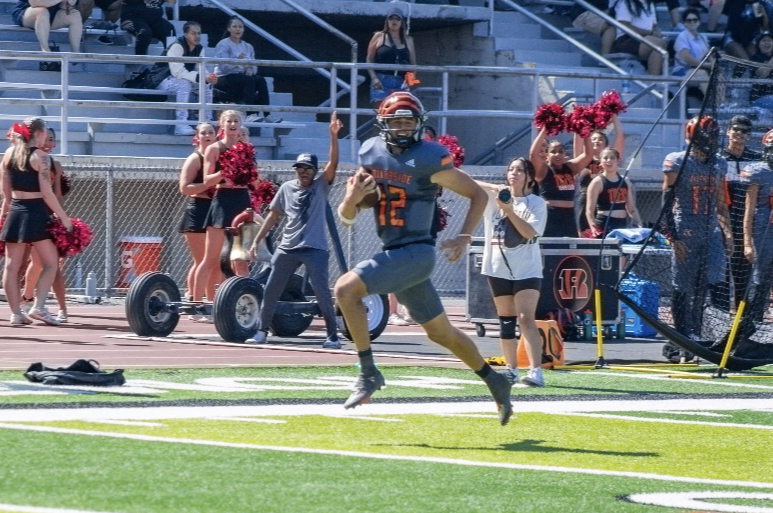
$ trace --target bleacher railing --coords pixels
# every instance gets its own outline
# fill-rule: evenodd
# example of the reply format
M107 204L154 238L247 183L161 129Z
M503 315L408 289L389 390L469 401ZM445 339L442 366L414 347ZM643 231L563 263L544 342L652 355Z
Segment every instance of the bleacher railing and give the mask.
M562 69L483 66L407 66L379 64L256 60L250 62L262 68L330 69L330 106L235 105L239 110L328 114L335 110L342 116L374 116L373 108L353 108L357 100L357 76L373 69L416 71L422 80L422 87L428 87L439 96L440 109L430 112L444 134L448 119L471 118L497 118L518 121L530 120L538 105L558 99L543 95L537 84L544 82L553 83L559 78L570 79L579 87L582 81L589 82L594 97L599 97L616 79L605 73L596 71L567 71ZM170 120L173 109L181 108L198 110L200 120L204 120L206 110L220 110L223 105L206 103L205 81L198 83L198 101L189 103L128 101L121 95L127 91L119 87L104 87L72 84L71 62L91 64L121 64L149 65L156 62L194 62L211 71L217 63L244 64L244 60L217 59L213 57L190 58L104 54L88 54L0 51L0 62L8 60L62 60L62 70L59 83L0 82L0 105L29 105L29 115L41 115L48 121L58 121L61 125L60 152L70 154L68 129L75 124L102 123L136 126L147 125L177 125L191 122ZM454 81L471 77L500 79L510 77L526 78L531 90L513 90L512 94L521 109L515 110L488 108L483 98L476 109L454 108ZM352 94L348 106L339 106L334 83L341 72L349 75ZM157 119L137 119L128 114L120 115L122 109L150 109L169 112ZM111 109L111 116L72 116L72 107ZM664 77L632 76L645 83L681 84L685 77ZM679 115L660 120L661 125L679 125L685 122L685 96L681 94ZM356 161L356 123L346 123L350 141L349 160ZM40 91L41 98L14 98L12 92L19 89ZM652 124L656 118L641 117L629 120L637 124ZM17 120L21 116L2 113L1 120ZM251 125L281 129L281 125L256 123ZM105 99L94 99L98 94L106 94Z

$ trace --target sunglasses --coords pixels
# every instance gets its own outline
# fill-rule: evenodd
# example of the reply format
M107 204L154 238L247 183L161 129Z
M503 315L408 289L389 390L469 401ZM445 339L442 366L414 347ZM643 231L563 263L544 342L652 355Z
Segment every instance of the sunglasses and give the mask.
M750 128L733 126L731 129L733 131L742 134L750 134L751 130L749 129Z
M697 18L689 18L685 19L686 24L687 23L691 23L697 22L701 21Z
M393 21L401 21L402 18L398 16L394 15L388 17L388 20Z

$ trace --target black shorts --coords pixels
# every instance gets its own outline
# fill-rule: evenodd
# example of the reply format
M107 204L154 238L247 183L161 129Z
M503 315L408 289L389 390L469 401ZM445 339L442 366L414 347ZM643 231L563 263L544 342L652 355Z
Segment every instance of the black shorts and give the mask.
M545 230L542 237L578 237L577 228L577 224L575 218L574 207L557 207L547 206L547 218Z
M210 226L220 229L230 227L232 222L235 217L251 206L249 192L247 188L218 188L216 191L206 218L205 226Z
M53 238L46 229L51 219L43 198L22 200L13 198L10 205L9 212L0 232L0 239L8 243L31 243Z
M525 290L534 290L541 291L542 278L529 278L518 280L513 280L496 277L487 276L487 280L493 297L508 296L514 296L519 292Z
M179 233L206 233L206 228L205 223L209 210L211 206L212 200L208 198L198 198L194 197L189 199L182 221L179 228Z
M625 53L633 55L638 58L639 54L639 50L641 43L628 34L623 34L614 41L612 49L612 53Z

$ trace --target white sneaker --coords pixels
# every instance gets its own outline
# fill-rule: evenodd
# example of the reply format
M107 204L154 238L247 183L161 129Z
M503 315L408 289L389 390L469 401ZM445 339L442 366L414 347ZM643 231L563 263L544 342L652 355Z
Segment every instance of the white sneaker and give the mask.
M257 114L250 114L245 118L245 122L262 122L264 121L264 117Z
M402 317L405 323L409 325L415 325L419 324L407 313Z
M264 118L264 121L268 123L281 123L284 119L270 114Z
M68 322L68 317L66 312L62 310L58 310L58 312L56 318L59 322L63 324Z
M33 322L22 313L17 314L11 314L9 321L11 325L18 326L24 325L28 325Z
M207 324L213 324L213 319L211 315L200 315L196 320L196 322Z
M528 386L533 387L543 387L545 385L541 367L535 368L530 368L526 376L521 379L521 383Z
M174 132L175 135L190 136L194 135L197 132L191 126L187 125L179 125L175 127Z
M405 320L395 313L396 314L391 314L388 319L388 323L389 325L400 326L407 326L408 324Z
M256 335L252 338L247 339L245 342L247 344L265 344L267 341L267 332L261 331L257 331Z
M44 307L38 308L33 307L29 312L28 315L30 318L44 322L46 324L53 326L58 326L62 324L55 318L50 313L44 305Z

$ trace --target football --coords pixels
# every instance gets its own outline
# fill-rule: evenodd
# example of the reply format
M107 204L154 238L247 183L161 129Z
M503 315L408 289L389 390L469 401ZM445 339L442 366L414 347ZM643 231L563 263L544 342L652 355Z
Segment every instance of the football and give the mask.
M379 195L377 190L366 195L356 206L360 209L366 209L373 208L379 201ZM369 173L367 171L363 173L359 173L355 175L360 182L364 181Z

